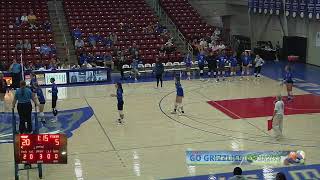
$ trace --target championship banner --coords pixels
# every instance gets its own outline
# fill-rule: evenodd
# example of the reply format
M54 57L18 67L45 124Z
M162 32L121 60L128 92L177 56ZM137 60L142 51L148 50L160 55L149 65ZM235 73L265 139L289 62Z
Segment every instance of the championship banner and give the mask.
M314 0L316 1L315 4L315 10L316 18L319 19L320 17L320 0Z
M292 10L292 2L291 4L292 0L286 0L285 3L285 12L286 16L289 16Z
M250 13L253 9L253 0L248 0L248 5L249 11Z
M292 17L294 17L294 19L299 11L299 4L298 0L292 0L292 9L291 7Z
M267 14L269 12L269 8L270 0L264 0L263 6L264 12L264 14Z
M223 165L292 165L304 165L306 156L304 151L299 150L297 151L186 151L186 163L189 165L206 165L210 164Z
M282 1L283 0L275 0L275 11L277 15L279 15L283 8Z
M275 8L275 0L270 0L269 5L269 10L270 14L272 14L276 11Z
M256 13L259 7L259 0L253 0L253 12Z
M258 3L259 9L259 13L262 13L262 11L264 7L264 1L266 0L259 0L259 5Z
M299 7L300 17L303 18L304 18L305 12L306 14L307 0L300 0Z
M309 0L307 7L307 10L309 19L312 19L314 14L315 14L314 10L315 12L315 0Z

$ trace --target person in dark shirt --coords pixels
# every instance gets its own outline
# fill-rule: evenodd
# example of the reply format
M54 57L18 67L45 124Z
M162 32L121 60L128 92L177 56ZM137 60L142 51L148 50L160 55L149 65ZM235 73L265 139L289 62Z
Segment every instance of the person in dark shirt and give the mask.
M116 90L116 94L111 94L111 97L116 97L117 99L117 107L119 114L118 124L123 124L124 117L123 108L124 103L123 96L123 91L122 84L119 82L118 81L115 85Z
M157 89L159 85L159 80L161 84L161 88L163 85L163 80L164 66L157 57L155 67L154 66L154 71L156 76L157 82Z
M52 111L54 116L54 120L52 121L56 121L58 120L57 117L58 112L56 108L58 97L58 88L56 84L55 83L55 78L51 78L50 81L52 83L51 88L51 90L49 90L49 93L53 94L52 95Z
M7 83L5 79L4 80L3 75L0 71L0 113L3 113L4 111L4 105L5 107L4 98L7 91Z
M208 68L208 76L211 77L211 73L213 72L213 77L216 78L216 76L217 70L216 72L217 66L217 62L213 52L212 50L209 54L208 58L207 56Z

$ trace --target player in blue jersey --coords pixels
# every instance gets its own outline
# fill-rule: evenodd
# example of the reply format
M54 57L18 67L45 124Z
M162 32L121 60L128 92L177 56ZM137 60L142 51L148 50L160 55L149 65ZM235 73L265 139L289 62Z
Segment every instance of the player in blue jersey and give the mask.
M115 85L116 90L116 94L111 94L111 97L116 97L117 99L117 107L119 114L118 124L123 124L124 117L123 108L124 103L123 96L123 91L122 84L119 82L118 81Z
M199 53L197 57L198 64L200 72L200 79L204 78L203 77L204 72L205 60L205 56L203 51Z
M227 62L227 57L224 52L223 50L220 55L217 58L218 72L218 76L217 81L219 81L219 77L222 77L223 82L225 79L225 66Z
M192 56L190 54L186 54L185 59L184 57L184 62L186 66L187 80L191 80L191 74L192 60Z
M232 55L229 59L230 65L230 69L231 73L230 71L230 76L232 76L234 78L236 75L236 70L238 62L237 60L236 53L235 51L233 55L233 57Z
M292 71L290 67L291 66L286 66L285 69L286 72L285 75L283 82L284 84L285 82L287 90L288 96L288 100L294 99L293 98L292 88L293 86L293 80Z
M184 97L184 91L180 81L180 77L178 76L176 76L175 79L176 93L176 97L174 106L174 110L170 113L175 114L176 114L178 109L179 115L180 115L184 113L182 102L182 101Z
M51 90L47 91L52 94L52 111L54 116L54 120L52 121L56 121L58 120L57 117L58 112L56 108L57 104L58 96L58 88L56 84L55 83L55 78L51 78L50 81L52 85L51 86Z
M31 76L30 85L29 85L32 91L34 91L35 87L34 86L35 82L36 84L37 82L36 74L32 73L29 75Z
M33 93L35 93L37 98L39 102L39 117L41 122L44 123L45 123L44 114L44 107L46 102L43 92L41 88L36 81L33 85L34 89L33 88Z
M242 65L242 79L245 74L245 72L248 77L250 74L250 68L252 65L252 60L248 52L246 51L245 51L243 56L241 57Z

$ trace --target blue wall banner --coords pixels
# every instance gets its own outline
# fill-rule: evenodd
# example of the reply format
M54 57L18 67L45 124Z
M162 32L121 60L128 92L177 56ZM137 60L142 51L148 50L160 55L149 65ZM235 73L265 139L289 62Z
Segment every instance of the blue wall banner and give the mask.
M306 14L307 0L300 0L299 7L300 17L303 18L304 18L305 12Z
M319 19L320 19L320 0L316 0L315 9L316 18Z
M256 13L259 7L259 0L253 0L253 12Z
M299 11L299 1L297 0L292 0L292 8L291 9L292 13L292 17L294 17L294 19Z
M283 11L283 5L282 0L275 0L275 11L277 15L281 14L279 13Z
M259 5L258 3L259 9L259 13L262 13L262 11L264 7L264 0L259 0Z
M315 0L309 0L307 7L308 17L311 19L315 13Z
M276 11L275 8L275 0L270 0L269 5L269 10L270 14L272 14Z
M264 0L264 6L263 4L264 14L267 14L269 11L270 0Z
M289 16L292 11L292 3L291 2L293 1L289 0L284 1L286 2L285 5L285 9L286 13L285 11L286 16Z

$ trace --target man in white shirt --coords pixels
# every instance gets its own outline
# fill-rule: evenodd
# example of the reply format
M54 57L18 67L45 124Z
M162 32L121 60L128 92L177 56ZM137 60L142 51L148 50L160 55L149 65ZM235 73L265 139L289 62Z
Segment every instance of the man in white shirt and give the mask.
M279 140L282 136L283 123L284 109L284 101L283 103L282 98L280 94L278 97L277 95L277 102L275 104L274 111L272 119L273 119L273 124L272 122L273 128L275 135L276 140Z

